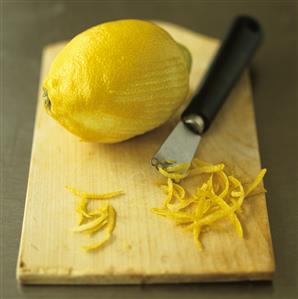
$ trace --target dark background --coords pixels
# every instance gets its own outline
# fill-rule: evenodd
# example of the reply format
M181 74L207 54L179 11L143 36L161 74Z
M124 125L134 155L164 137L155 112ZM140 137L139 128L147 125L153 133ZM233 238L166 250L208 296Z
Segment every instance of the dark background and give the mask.
M0 292L1 298L125 298L239 298L297 298L297 203L298 199L297 134L298 99L297 88L297 26L297 1L250 1L245 1L1 1L1 188L1 281ZM252 76L259 141L263 166L267 167L269 171L265 178L269 215L276 258L277 270L273 283L237 283L148 286L64 287L22 287L18 286L15 277L16 262L20 237L30 157L42 49L47 44L71 38L76 34L93 25L109 20L127 18L159 19L179 24L201 33L221 39L234 16L243 13L252 15L258 18L266 34L265 40L252 65Z

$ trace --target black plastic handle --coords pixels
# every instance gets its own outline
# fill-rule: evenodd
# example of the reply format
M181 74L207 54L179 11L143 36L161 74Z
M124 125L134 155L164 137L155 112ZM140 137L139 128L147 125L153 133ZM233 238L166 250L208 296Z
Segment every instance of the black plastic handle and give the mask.
M252 57L262 38L262 31L260 25L253 18L246 16L240 16L236 18L223 42L206 74L198 91L194 96L190 104L182 114L182 119L186 125L195 131L193 126L187 121L190 115L195 115L200 117L203 119L204 125L200 133L202 133L207 130L227 97L233 86Z

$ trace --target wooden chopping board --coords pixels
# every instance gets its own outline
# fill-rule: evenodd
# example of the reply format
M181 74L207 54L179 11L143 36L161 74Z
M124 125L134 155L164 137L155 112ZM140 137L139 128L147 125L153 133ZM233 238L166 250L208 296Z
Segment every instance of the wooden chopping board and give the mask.
M244 240L238 237L232 227L227 230L214 230L202 235L203 252L198 252L194 245L192 235L184 232L169 221L151 213L150 208L160 206L163 196L155 184L159 174L150 166L150 158L171 130L176 122L175 118L156 130L123 143L111 145L85 143L69 133L47 115L43 108L40 88L39 94L23 226L17 271L17 277L20 282L26 284L112 284L165 283L211 281L252 280L270 280L275 268L265 197L264 193L247 199L239 216L244 226ZM246 72L238 83L212 126L201 142L197 157L213 163L222 162L237 166L237 174L254 177L260 171L260 160L249 77ZM90 239L87 235L75 234L70 230L76 225L75 198L63 188L66 184L88 192L106 192L121 188L127 193L120 198L111 200L117 212L117 224L111 241L103 248L94 252L85 252L80 249L81 245L93 243L99 236ZM189 48L193 57L190 85L191 93L197 87L218 45L217 40L198 34L172 24L159 22L175 39ZM65 44L49 45L43 52L41 82L48 71L52 61Z

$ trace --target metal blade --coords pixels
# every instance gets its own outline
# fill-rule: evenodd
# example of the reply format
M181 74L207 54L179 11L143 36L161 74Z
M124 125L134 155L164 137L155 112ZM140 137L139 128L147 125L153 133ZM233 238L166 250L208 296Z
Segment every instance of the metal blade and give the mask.
M165 168L170 165L191 162L197 150L197 148L201 139L201 136L193 132L188 128L184 124L182 121L180 121L164 142L158 151L153 157L151 161L152 166L161 167Z

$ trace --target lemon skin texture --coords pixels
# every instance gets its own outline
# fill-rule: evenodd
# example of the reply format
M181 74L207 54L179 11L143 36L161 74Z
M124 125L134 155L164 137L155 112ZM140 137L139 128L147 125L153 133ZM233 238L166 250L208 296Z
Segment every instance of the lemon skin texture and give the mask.
M44 104L48 113L69 131L87 141L105 143L114 143L123 141L151 130L159 126L169 119L186 98L189 85L189 72L191 56L186 48L180 45L163 29L151 22L140 20L119 20L98 25L87 30L74 37L56 57L44 82L43 87L46 95Z

